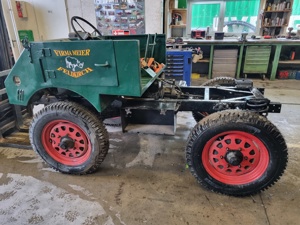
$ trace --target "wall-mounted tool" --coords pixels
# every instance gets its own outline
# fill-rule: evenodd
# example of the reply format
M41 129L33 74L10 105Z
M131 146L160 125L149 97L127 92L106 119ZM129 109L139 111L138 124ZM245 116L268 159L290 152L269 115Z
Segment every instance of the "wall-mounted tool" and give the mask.
M17 1L15 2L16 4L16 8L18 13L18 17L21 18L27 18L27 14L26 5L27 3L23 1Z

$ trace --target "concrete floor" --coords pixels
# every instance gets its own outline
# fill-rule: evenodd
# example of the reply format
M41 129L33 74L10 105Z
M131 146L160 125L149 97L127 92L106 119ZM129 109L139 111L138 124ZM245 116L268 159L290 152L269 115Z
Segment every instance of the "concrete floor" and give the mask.
M110 152L98 172L85 176L64 175L52 170L39 159L33 151L0 147L0 224L49 224L53 225L72 224L90 225L94 224L113 225L139 225L143 224L164 225L224 224L263 225L290 225L299 224L300 214L300 172L299 168L300 150L300 81L292 80L280 81L267 81L255 80L256 85L267 87L266 96L273 101L281 101L283 105L281 114L270 114L268 118L281 130L287 142L289 149L289 161L287 169L283 177L271 188L260 194L243 198L230 197L212 193L199 186L186 167L184 150L187 137L195 123L190 113L179 113L177 132L175 136L163 136L121 133L119 128L108 128L110 135Z

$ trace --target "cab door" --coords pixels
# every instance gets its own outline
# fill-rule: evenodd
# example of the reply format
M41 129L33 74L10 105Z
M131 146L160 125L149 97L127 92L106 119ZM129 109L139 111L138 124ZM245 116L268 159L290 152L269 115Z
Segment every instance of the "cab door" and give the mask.
M117 66L115 59L114 42L111 40L90 40L86 41L74 41L52 42L47 42L43 43L42 56L42 64L46 80L51 80L51 83L56 86L64 86L64 87L76 85L85 86L118 86Z

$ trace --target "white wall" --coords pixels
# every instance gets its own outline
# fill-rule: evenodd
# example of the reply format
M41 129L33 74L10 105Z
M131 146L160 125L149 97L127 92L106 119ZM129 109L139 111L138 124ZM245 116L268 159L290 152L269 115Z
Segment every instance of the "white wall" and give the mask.
M71 29L70 21L73 16L78 16L84 18L96 27L96 21L94 5L94 0L66 0L67 9L67 13L68 21L70 29L69 32L73 32L72 27ZM84 26L85 29L89 27L85 26Z
M146 33L163 33L163 0L145 0L145 21ZM96 20L94 6L94 0L66 0L66 5L67 5L69 21L70 21L71 17L74 16L79 16L84 18L90 22L96 27Z
M67 37L69 30L65 2L64 0L25 0L26 6L27 17L23 18L19 18L16 7L15 0L2 0L3 9L8 31L11 41L13 48L13 53L16 60L23 49L19 43L18 30L32 30L35 41L40 41L50 39L54 39Z
M146 8L145 17L145 21L146 33L163 33L163 19L164 15L163 8L163 0L145 0L145 10Z
M19 18L17 15L17 11L15 5L15 0L0 0L3 6L4 14L9 34L13 48L13 52L16 60L19 56L23 48L20 45L17 30L33 30L34 41L39 41L62 38L67 38L69 32L73 32L70 23L71 17L76 15L84 18L96 26L96 20L94 6L94 0L24 0L27 4L27 18ZM163 33L163 0L145 0L145 19L146 33Z

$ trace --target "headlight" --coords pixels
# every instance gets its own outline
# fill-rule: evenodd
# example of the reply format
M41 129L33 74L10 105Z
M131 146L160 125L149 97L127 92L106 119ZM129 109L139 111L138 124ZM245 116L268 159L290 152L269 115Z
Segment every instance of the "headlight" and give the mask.
M16 76L15 77L14 75L13 80L16 85L16 86L20 86L21 82L21 81L20 77Z

